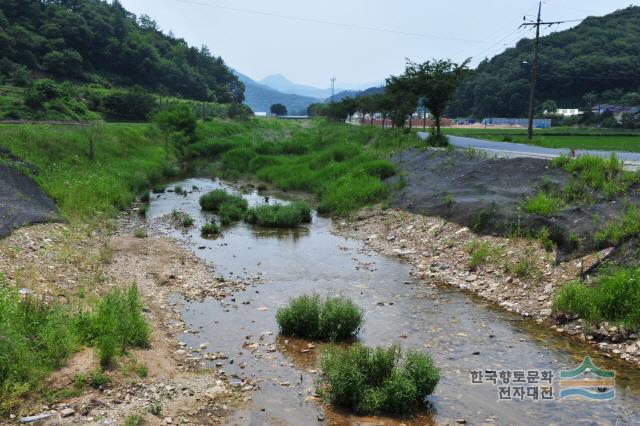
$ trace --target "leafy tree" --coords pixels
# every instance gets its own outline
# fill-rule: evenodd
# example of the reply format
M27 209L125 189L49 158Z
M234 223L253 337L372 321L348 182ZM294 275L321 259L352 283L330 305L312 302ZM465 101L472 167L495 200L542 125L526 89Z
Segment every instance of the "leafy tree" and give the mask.
M179 133L183 135L191 142L195 142L195 133L197 125L197 119L195 114L189 106L181 103L173 106L166 110L157 113L153 118L153 120L163 133L168 134Z
M127 91L116 91L111 93L105 97L102 103L107 117L112 120L141 121L146 120L156 107L156 102L154 97L139 87L133 88Z
M286 106L282 104L278 103L271 105L270 110L271 113L277 116L285 116L288 114Z
M62 51L52 51L43 56L43 65L44 69L52 74L60 76L78 77L82 75L82 58L78 52L72 49L65 49Z
M418 96L413 90L414 80L405 75L400 76L392 76L386 80L387 84L385 89L385 93L392 104L391 115L393 122L393 126L404 128L406 120L410 119L412 114L416 109L418 101ZM409 120L410 125L411 127L411 120Z
M552 115L556 113L558 107L555 101L551 100L547 100L541 104L540 108L540 112L544 114Z
M404 76L409 82L414 94L424 99L425 104L434 118L435 122L435 135L439 138L441 135L441 118L449 102L468 71L469 58L461 64L454 63L450 60L439 60L427 61L421 64L408 61Z

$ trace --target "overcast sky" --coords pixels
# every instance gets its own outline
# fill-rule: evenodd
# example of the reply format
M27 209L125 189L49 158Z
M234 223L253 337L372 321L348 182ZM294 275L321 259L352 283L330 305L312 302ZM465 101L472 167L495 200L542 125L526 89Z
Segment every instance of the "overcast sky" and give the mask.
M402 72L405 58L421 61L433 58L449 58L459 61L472 56L474 65L483 58L495 55L531 33L525 29L517 30L525 15L533 20L537 10L537 0L350 0L325 0L319 1L279 0L120 0L124 6L137 15L146 14L152 17L165 32L171 31L194 46L207 45L214 54L222 56L228 65L257 80L271 74L281 74L298 83L328 88L330 76L336 74L337 84L380 81L389 75ZM546 0L543 4L543 19L549 21L580 19L592 15L603 15L630 5L640 5L640 0ZM572 26L575 22L543 29L543 34Z

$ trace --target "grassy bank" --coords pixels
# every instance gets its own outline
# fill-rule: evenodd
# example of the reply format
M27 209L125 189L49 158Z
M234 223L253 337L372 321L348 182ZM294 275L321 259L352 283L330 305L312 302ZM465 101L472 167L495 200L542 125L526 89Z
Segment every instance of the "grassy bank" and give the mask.
M640 152L640 133L636 130L559 127L548 129L535 129L533 141L528 141L527 134L527 129L465 128L446 128L442 131L448 135L462 136L495 141L507 141L517 143L530 144L550 148L567 148L616 151Z
M47 392L43 382L53 370L63 366L72 354L84 346L96 346L103 368L114 367L117 358L129 348L148 346L150 329L143 316L137 288L133 286L125 291L117 289L110 292L103 298L87 307L75 307L43 299L36 296L21 296L17 290L6 285L4 278L0 274L0 414L4 414L18 404L25 397L35 392ZM67 389L64 393L57 397L72 396L74 389ZM99 370L93 375L104 377Z
M245 123L222 124L218 122L204 123L199 129L199 141L188 149L187 155L207 173L233 179L242 177L257 178L285 191L304 191L317 196L319 212L340 215L345 215L365 205L383 200L388 190L382 180L394 174L396 168L385 159L392 152L420 145L420 141L412 133L318 122L310 126L273 120L253 120Z
M0 125L0 147L5 148L25 161L36 166L37 172L32 174L45 191L54 199L64 215L70 219L86 220L98 215L108 216L130 205L136 194L151 187L152 183L177 172L173 156L169 155L159 136L150 125L134 124L106 124L97 126L4 125ZM91 142L94 146L94 158L90 159Z

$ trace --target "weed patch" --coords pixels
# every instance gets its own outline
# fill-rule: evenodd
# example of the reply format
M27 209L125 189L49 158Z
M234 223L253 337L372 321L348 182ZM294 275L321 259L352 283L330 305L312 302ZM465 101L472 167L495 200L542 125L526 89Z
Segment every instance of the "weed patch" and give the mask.
M626 209L620 220L612 221L606 224L601 230L596 233L596 240L601 243L606 242L612 245L617 245L626 239L640 234L640 209L634 204L629 204Z
M562 198L543 192L539 192L532 197L524 201L523 206L524 210L530 213L548 217L555 215L561 208L564 204Z
M262 227L283 228L293 228L298 226L302 223L310 223L312 219L311 209L308 204L300 202L297 202L285 205L278 204L272 205L263 205L252 208L248 210L245 216L245 220L249 223Z
M577 315L590 323L597 323L603 321L607 321L619 324L630 330L637 330L640 326L640 309L640 268L625 269L621 268L607 271L598 276L595 282L590 284L580 281L569 282L557 292L554 305L556 310Z
M207 223L201 227L201 235L204 237L214 237L220 235L222 230L221 229L219 225L214 222L209 222Z
M356 335L362 327L363 321L363 311L349 299L340 297L321 299L319 295L304 295L291 300L288 306L277 310L276 319L281 333L304 338L334 341L348 339Z
M470 253L470 258L468 266L470 270L475 270L480 266L485 264L491 261L495 261L502 253L502 249L493 245L487 241L481 241L475 240L465 245L465 249Z
M433 392L440 378L438 368L427 354L416 351L409 351L403 357L399 347L394 346L388 349L379 348L373 349L357 344L347 349L331 346L323 351L321 358L322 375L318 383L318 392L326 401L352 410L359 414L375 414L379 413L400 414L408 414L424 403L425 398Z
M184 228L188 228L192 227L194 222L192 217L189 214L175 210L173 210L171 214L172 219L180 226Z

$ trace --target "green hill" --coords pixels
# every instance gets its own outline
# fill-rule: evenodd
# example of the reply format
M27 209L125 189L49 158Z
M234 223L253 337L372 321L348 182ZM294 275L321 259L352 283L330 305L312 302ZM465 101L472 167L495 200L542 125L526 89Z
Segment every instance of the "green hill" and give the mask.
M539 110L545 100L554 100L559 108L579 107L584 108L599 103L617 102L632 103L640 102L640 88L640 7L632 6L602 17L589 17L572 29L551 34L541 39L539 77L536 96L536 104ZM450 116L525 116L528 109L530 70L525 62L532 63L533 39L522 39L515 47L479 64L459 89L449 111Z
M245 104L249 106L253 111L260 112L269 112L272 104L282 104L286 106L289 114L294 115L305 115L310 104L320 101L318 99L310 97L287 93L283 93L268 86L261 84L242 74L237 73L240 80L245 86Z
M1 0L0 6L0 74L5 82L26 85L30 76L49 76L57 79L88 83L96 83L102 86L139 86L162 95L177 96L196 100L223 103L241 102L244 98L244 86L228 68L222 59L211 54L208 49L191 47L182 39L161 32L154 21L144 15L138 17L124 9L118 0L109 3L102 0Z

